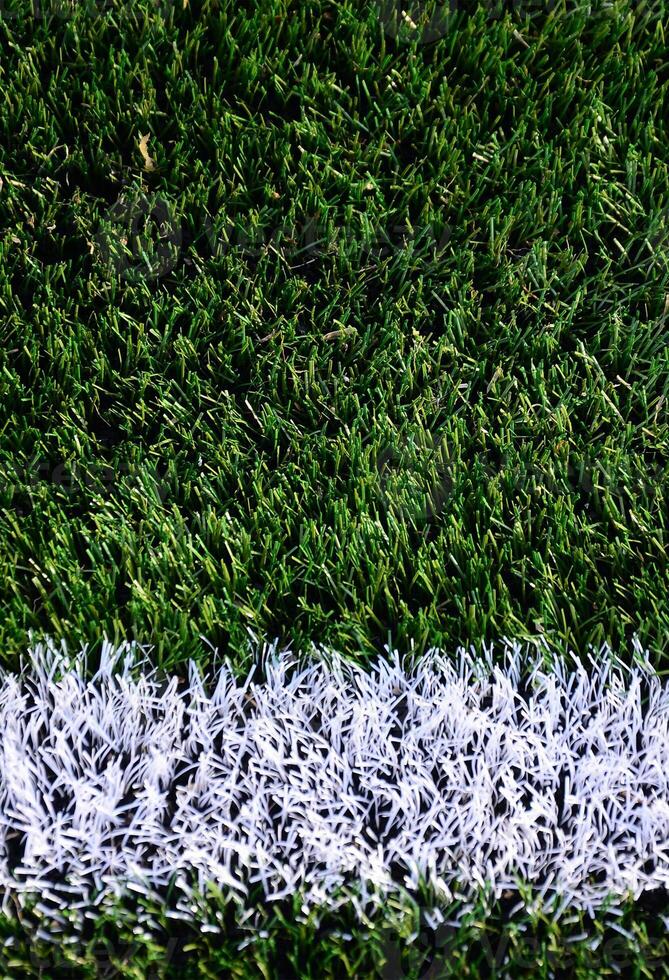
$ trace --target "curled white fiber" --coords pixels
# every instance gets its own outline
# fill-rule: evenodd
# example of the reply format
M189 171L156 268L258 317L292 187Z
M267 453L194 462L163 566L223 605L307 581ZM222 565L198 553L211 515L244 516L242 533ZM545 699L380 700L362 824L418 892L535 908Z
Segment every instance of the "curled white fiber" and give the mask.
M646 661L626 668L605 647L584 667L508 644L501 659L477 658L461 650L454 659L433 650L409 669L395 656L365 671L332 654L301 660L272 646L262 657L263 679L238 681L227 664L207 681L192 666L187 683L165 678L138 663L133 647L105 645L97 671L88 671L85 652L72 658L49 644L36 647L22 673L0 676L0 888L4 897L40 894L42 902L69 907L129 888L159 891L175 881L184 889L212 882L244 900L250 886L259 884L267 901L300 892L306 907L326 904L347 889L359 896L384 895L398 887L416 888L422 880L443 897L487 887L497 896L525 881L571 905L593 909L610 894L638 896L644 889L666 887L669 876L669 691Z

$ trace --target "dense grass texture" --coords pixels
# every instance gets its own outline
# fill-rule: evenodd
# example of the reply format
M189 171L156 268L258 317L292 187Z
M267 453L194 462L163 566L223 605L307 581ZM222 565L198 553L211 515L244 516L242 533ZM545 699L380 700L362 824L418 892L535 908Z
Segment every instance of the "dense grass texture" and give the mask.
M462 2L395 5L388 0L132 0L0 0L0 664L14 670L32 634L99 648L103 638L152 644L154 665L183 676L190 657L209 667L216 647L242 672L255 636L304 650L314 641L369 666L389 643L403 651L541 636L558 650L610 644L623 653L636 633L661 673L669 651L667 566L669 319L669 61L664 0ZM319 976L557 975L658 974L666 962L666 896L616 911L617 921L568 917L510 918L506 907L476 912L449 937L449 955L435 954L435 930L420 923L363 933L355 923L298 925L289 905L268 909L264 931L225 918L226 896L207 896L218 935L166 920L165 905L91 914L86 935L54 944L40 937L40 911L20 908L0 920L2 975L42 975Z
M13 665L30 629L72 642L134 639L155 644L156 661L170 668L208 652L200 636L242 661L249 631L303 647L315 639L364 662L391 641L404 649L543 634L560 646L625 645L636 631L664 663L669 615L666 569L669 222L668 66L662 3L486 7L453 10L438 31L394 30L386 7L348 2L223 2L30 4L3 0L0 17L0 229L0 465L1 659Z

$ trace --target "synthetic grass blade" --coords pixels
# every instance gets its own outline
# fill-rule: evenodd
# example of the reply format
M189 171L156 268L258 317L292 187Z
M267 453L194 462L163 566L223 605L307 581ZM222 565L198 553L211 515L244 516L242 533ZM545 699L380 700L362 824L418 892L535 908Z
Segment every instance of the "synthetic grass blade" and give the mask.
M394 655L367 672L331 653L301 659L270 646L243 683L226 664L207 682L192 665L188 683L144 672L134 647L106 645L96 671L88 670L85 651L71 659L63 647L37 646L21 675L5 674L0 683L0 883L6 900L40 894L44 905L72 909L131 888L154 893L216 884L244 901L250 887L260 885L265 901L303 894L305 909L350 899L361 912L398 889L429 886L437 901L488 887L496 897L524 882L571 905L592 910L611 894L637 897L643 890L666 885L669 874L669 690L644 659L627 668L604 647L588 666L528 651L509 644L501 663L460 650L454 659L434 650L410 668Z

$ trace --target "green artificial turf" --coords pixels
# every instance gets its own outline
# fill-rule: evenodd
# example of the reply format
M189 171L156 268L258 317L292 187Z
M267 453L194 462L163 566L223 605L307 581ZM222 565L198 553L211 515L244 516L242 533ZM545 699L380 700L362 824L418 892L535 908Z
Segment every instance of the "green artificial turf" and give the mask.
M356 980L440 980L445 977L498 978L510 976L546 980L556 977L596 980L603 976L652 977L669 976L669 940L666 917L652 901L643 906L626 903L615 915L600 913L593 919L576 912L557 920L539 910L523 920L508 921L509 903L477 904L456 924L444 924L435 930L427 925L419 905L409 902L403 909L393 908L364 927L346 909L297 923L299 901L278 903L266 912L261 929L238 925L227 902L219 895L196 903L204 927L167 917L161 905L143 900L132 909L125 903L90 918L82 938L57 944L39 932L39 916L24 910L19 926L12 917L0 916L0 944L0 969L5 977L93 980L121 977L137 980L165 978L234 978L238 980L349 978Z
M0 662L15 668L30 630L74 644L133 638L154 646L154 662L173 670L217 647L239 664L247 659L250 634L306 647L314 640L367 662L389 641L403 649L538 636L580 650L608 639L621 653L636 632L663 671L669 649L667 571L669 327L669 64L664 4L519 2L453 9L397 23L387 2L261 2L0 0Z
M205 651L200 634L235 657L246 656L248 632L305 645L316 639L360 659L379 653L389 636L402 648L544 634L559 644L620 643L636 631L660 656L668 647L666 569L669 220L668 61L661 2L635 10L627 4L515 7L503 17L490 6L454 15L433 45L393 37L376 6L350 2L256 3L61 3L30 16L30 4L4 1L0 23L0 229L0 470L1 658L13 665L31 629L73 642L133 638L154 644L160 663L170 666Z

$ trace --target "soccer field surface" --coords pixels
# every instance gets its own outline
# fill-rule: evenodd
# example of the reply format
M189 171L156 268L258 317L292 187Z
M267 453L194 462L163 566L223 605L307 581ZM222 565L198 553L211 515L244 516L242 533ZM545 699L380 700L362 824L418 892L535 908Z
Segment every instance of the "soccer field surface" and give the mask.
M665 674L669 647L666 543L669 357L669 63L664 2L417 4L398 12L392 3L162 0L0 1L0 893L0 971L7 975L74 975L419 976L661 970L664 964L669 793Z

